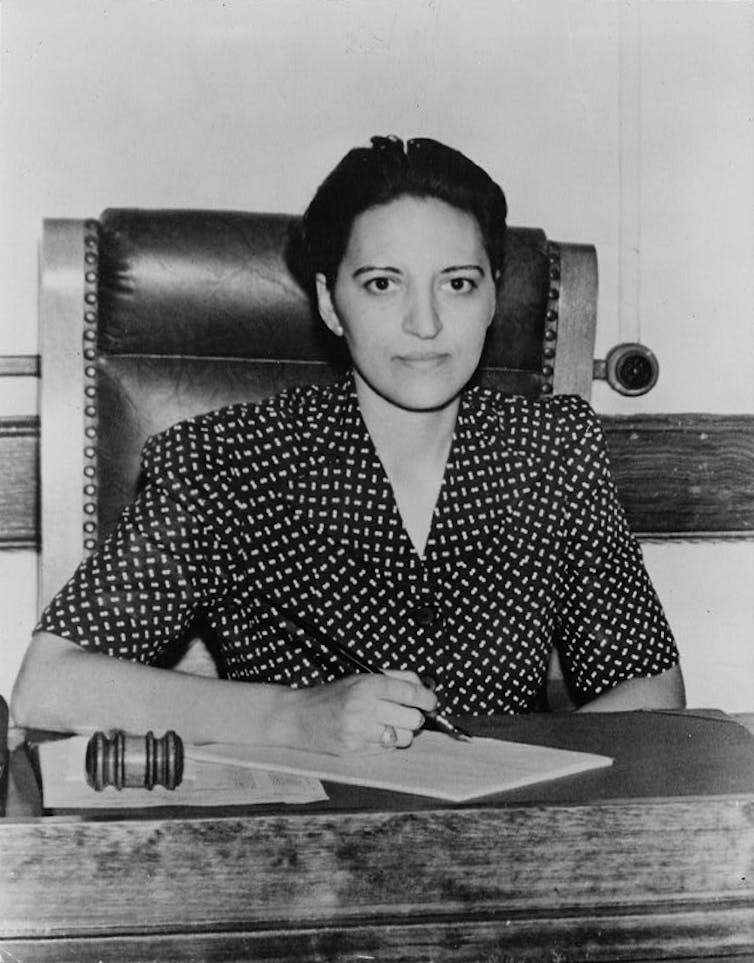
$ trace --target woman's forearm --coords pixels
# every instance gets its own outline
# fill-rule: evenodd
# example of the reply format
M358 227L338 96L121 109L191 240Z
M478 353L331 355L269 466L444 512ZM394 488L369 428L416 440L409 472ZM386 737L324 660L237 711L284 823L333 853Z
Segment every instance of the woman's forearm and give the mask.
M278 731L283 706L292 692L287 687L225 681L147 666L88 651L69 641L50 634L40 633L33 638L14 687L12 702L12 715L17 725L87 734L98 729L122 729L136 734L151 730L158 734L172 728L190 743L215 741L274 745L281 740Z
M628 711L640 709L681 709L685 707L685 690L680 667L677 665L657 676L634 678L623 682L580 707L579 712L594 712Z
M382 741L386 729L393 734L390 745L407 746L423 723L425 714L436 709L437 698L412 671L349 675L329 684L295 689L287 686L222 680L142 665L91 652L55 635L40 633L33 638L14 688L12 703L13 720L22 727L89 734L97 730L121 729L131 733L176 731L187 743L223 742L299 748L333 753L372 752L387 745Z

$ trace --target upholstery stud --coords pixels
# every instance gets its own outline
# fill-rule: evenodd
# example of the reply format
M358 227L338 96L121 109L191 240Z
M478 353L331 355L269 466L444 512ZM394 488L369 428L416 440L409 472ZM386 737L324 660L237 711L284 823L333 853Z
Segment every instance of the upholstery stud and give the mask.
M97 368L92 362L96 361L98 288L99 278L97 267L99 259L99 226L96 220L90 219L85 222L84 251L84 282L83 329L84 393L88 401L84 409L84 435L90 442L97 438L98 431L96 398L97 394L96 386ZM91 443L84 447L84 494L89 499L94 499L97 493L96 480L97 475L96 448ZM83 530L84 534L83 547L86 552L92 552L96 547L97 524L95 520L97 509L95 500L88 500L83 504L84 518Z

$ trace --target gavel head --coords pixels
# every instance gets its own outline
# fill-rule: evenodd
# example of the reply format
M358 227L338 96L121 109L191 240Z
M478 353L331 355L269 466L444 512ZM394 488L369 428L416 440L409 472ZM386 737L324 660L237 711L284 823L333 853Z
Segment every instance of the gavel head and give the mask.
M121 731L115 731L109 737L102 732L96 732L90 739L87 746L85 765L87 781L97 792L108 786L112 786L119 790L130 787L152 789L156 785L172 790L182 782L184 765L184 752L182 740L172 729L161 738L156 738L150 730L145 736L127 735Z

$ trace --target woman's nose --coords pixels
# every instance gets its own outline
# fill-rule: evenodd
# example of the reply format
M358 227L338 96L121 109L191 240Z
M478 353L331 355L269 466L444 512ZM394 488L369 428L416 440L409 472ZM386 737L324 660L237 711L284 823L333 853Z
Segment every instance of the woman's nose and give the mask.
M411 300L404 317L403 326L405 332L421 338L433 338L441 331L442 326L434 297L430 294L417 294Z

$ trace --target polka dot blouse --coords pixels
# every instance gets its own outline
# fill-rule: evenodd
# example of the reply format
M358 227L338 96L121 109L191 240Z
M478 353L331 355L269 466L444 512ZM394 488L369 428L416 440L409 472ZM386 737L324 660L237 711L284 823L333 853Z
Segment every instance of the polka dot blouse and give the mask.
M445 475L423 558L417 554L402 524L392 490L361 416L351 375L331 385L292 389L262 403L235 405L179 424L146 442L142 458L147 483L102 548L87 559L46 610L38 627L116 657L160 664L198 617L215 642L224 674L233 679L303 686L338 678L350 669L300 628L303 619L378 667L408 668L434 677L445 708L458 713L527 712L540 707L550 652L557 645L564 668L581 698L588 699L631 677L656 675L678 662L675 644L613 489L598 420L587 403L569 396L535 402L476 387L464 393Z

